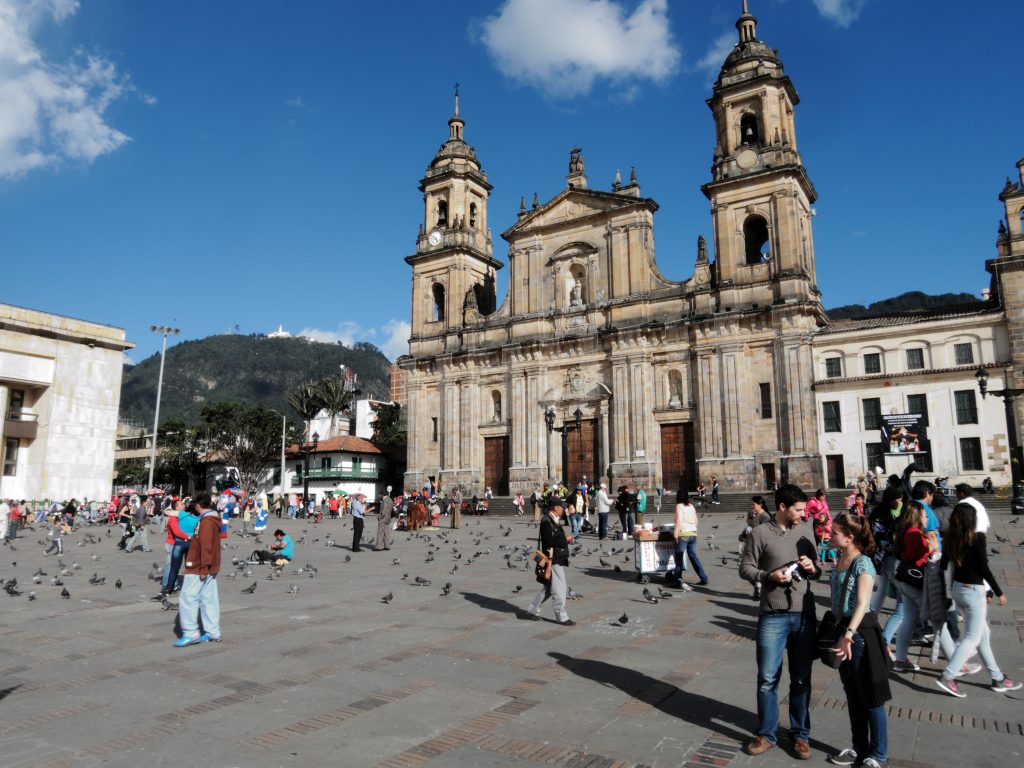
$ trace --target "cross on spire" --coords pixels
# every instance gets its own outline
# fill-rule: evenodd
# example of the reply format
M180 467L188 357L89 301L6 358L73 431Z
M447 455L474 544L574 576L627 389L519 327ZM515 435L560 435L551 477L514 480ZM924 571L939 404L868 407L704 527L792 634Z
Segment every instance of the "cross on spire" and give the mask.
M454 113L457 117L459 114L459 93L460 83L456 82L454 85L454 89L455 103Z

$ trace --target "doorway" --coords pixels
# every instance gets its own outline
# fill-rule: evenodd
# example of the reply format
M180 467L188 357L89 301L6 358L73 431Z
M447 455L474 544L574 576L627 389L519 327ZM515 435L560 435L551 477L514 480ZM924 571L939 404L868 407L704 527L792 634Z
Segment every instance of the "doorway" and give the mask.
M827 481L827 488L846 488L844 461L843 455L826 455Z

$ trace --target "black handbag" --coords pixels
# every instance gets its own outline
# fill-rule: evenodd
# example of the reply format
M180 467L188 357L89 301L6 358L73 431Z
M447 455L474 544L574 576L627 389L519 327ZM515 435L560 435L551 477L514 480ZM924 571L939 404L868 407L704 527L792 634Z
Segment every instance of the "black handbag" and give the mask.
M839 655L834 653L833 649L837 647L849 624L849 617L842 617L838 622L832 611L828 610L818 624L816 638L817 659L830 668L837 669L843 662ZM841 606L852 576L856 559L849 567L840 592L840 606Z
M917 589L923 589L924 583L924 567L909 561L898 560L895 572L895 579L900 582Z

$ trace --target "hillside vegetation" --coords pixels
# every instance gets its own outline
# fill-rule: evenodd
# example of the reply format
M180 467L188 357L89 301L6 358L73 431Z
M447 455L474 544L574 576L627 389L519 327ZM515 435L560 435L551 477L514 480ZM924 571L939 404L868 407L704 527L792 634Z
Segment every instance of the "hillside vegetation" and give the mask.
M258 404L281 411L297 421L298 416L285 400L288 392L304 382L339 373L340 364L350 367L358 377L358 398L388 399L390 362L374 345L361 342L349 347L337 344L315 342L300 338L268 338L264 336L218 335L199 340L183 342L167 349L160 414L161 421L177 418L191 424L197 420L204 405L225 402ZM160 359L158 353L125 370L122 384L120 418L148 427L152 424Z

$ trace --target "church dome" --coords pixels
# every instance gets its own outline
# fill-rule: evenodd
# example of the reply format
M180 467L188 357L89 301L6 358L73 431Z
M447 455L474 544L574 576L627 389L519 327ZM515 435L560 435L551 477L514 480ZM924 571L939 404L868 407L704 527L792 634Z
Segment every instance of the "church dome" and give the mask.
M763 42L757 39L738 43L723 62L723 69L729 69L741 63L753 60L770 61L776 63L781 63L775 51Z

